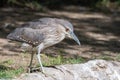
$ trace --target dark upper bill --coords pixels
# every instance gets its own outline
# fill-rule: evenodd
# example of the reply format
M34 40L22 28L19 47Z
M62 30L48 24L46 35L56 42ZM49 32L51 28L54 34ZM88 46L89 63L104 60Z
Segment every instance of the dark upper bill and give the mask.
M80 42L76 35L72 32L70 34L73 39L80 45L82 44Z

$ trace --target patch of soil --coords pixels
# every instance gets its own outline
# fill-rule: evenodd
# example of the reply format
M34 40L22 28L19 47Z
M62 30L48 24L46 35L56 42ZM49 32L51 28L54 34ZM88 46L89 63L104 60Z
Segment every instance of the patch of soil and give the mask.
M1 63L8 60L12 60L13 62L7 66L17 68L21 66L22 66L26 68L29 64L30 58L30 52L25 53L23 52L22 51L20 47L21 44L17 42L10 42L10 41L6 39L6 35L10 32L16 27L25 22L29 21L43 17L54 17L63 18L68 20L73 23L75 29L75 33L78 37L81 42L81 44L83 45L79 46L72 40L66 39L60 43L56 45L45 50L43 53L53 56L57 55L68 56L68 57L72 55L78 55L85 58L87 60L91 59L102 58L106 56L112 60L117 60L119 61L120 59L116 57L120 56L120 15L118 14L105 14L96 12L92 12L88 9L82 10L81 12L80 8L82 7L77 8L75 7L74 9L79 9L78 10L79 11L76 10L74 11L73 8L65 8L68 10L58 11L54 11L38 12L28 11L24 11L24 9L14 9L14 8L9 10L9 7L8 9L4 8L0 9L0 18L1 16L0 23L0 47L0 64L3 64ZM36 61L34 58L34 63L35 66Z

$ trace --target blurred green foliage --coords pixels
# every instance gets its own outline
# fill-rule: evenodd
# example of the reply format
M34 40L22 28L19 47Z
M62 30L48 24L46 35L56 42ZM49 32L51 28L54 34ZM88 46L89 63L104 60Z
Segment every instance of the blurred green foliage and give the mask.
M21 7L23 8L36 9L34 10L39 9L47 8L52 9L57 9L63 6L69 5L73 5L84 6L91 7L95 9L96 8L102 10L106 10L112 8L113 10L113 8L115 9L119 7L120 7L120 0L0 0L0 7Z
M41 9L41 5L39 0L0 0L0 7L25 7L33 9Z
M102 8L111 7L111 5L116 7L120 6L120 0L0 0L0 7L5 7L9 6L10 7L25 7L33 9L41 9L43 7L48 7L46 8L55 7L53 8L59 7L65 5L77 5L88 6L98 8Z

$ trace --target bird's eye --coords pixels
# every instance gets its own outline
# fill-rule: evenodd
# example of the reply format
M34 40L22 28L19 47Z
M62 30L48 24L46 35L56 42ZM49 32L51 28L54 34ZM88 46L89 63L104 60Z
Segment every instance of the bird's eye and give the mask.
M66 32L70 31L68 30L70 29L66 28Z

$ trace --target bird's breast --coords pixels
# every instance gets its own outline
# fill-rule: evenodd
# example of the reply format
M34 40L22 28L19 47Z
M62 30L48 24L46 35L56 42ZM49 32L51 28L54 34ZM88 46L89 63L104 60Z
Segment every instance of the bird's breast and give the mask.
M65 34L63 33L58 32L60 31L51 31L50 33L46 35L46 39L45 37L43 44L44 42L45 47L47 47L51 46L60 42L65 38Z

